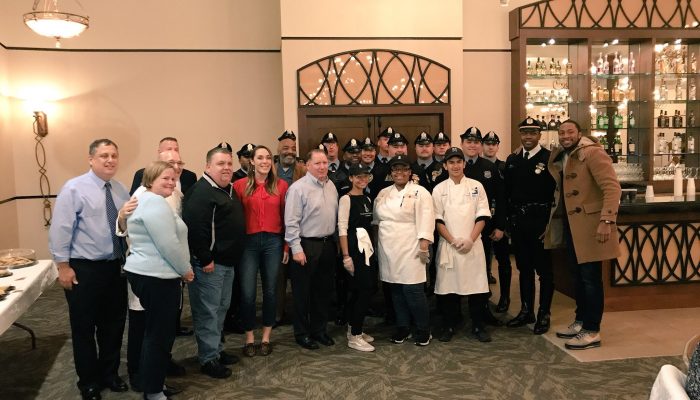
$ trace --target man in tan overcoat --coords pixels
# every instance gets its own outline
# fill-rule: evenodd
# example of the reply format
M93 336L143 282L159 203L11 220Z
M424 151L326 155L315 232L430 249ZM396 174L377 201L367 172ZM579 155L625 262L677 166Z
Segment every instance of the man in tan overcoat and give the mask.
M610 158L601 145L588 137L582 137L580 125L571 119L561 124L558 134L560 146L553 150L547 168L556 181L554 204L544 239L545 249L566 246L570 267L574 275L576 304L576 314L574 322L566 328L556 333L558 337L570 339L565 344L567 349L580 350L601 346L600 329L604 304L602 273L602 260L617 258L619 254L619 241L616 225L621 189Z

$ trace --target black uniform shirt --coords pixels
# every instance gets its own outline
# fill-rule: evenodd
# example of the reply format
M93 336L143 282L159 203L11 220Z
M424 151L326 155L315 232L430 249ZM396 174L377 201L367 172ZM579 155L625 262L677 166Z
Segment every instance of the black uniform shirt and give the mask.
M517 206L521 206L534 203L539 204L551 204L553 200L553 195L555 187L555 182L547 168L548 159L551 153L548 149L541 148L536 153L526 160L521 149L511 155L506 159L504 176L505 182L505 193L510 205Z
M417 162L417 161L411 164L412 173L419 176L419 184L431 193L437 184L448 178L448 174L445 168L443 168L443 163L433 159L431 163L426 168Z
M465 167L465 176L478 181L482 184L486 192L491 210L493 214L490 222L492 227L497 229L504 230L506 222L506 214L503 209L506 203L504 196L504 183L500 172L494 163L482 157L477 157L475 161L472 165L467 164Z

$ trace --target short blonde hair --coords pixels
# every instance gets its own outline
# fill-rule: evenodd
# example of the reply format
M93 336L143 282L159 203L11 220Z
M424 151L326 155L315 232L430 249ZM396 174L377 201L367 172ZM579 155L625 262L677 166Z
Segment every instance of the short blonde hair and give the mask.
M165 170L170 169L175 169L170 164L164 161L155 161L148 165L145 169L143 174L142 183L143 186L150 189L153 183Z

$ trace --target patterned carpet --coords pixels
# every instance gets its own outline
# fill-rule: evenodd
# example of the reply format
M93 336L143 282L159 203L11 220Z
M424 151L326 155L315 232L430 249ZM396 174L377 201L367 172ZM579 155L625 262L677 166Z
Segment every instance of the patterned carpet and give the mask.
M290 325L273 330L274 353L270 356L244 359L233 368L234 376L225 380L214 380L199 373L194 337L177 338L173 354L189 371L186 377L168 380L170 384L186 390L177 399L517 399L646 399L659 368L664 364L682 365L681 357L662 357L586 363L580 363L541 337L534 336L524 329L494 328L492 343L482 344L466 336L463 328L452 342L445 344L434 340L428 347L418 347L408 342L398 346L387 341L392 331L379 318L371 318L365 331L376 337L376 353L361 353L347 348L344 328L329 324L330 332L337 342L335 346L314 351L303 350L294 343ZM54 284L19 321L35 330L38 337L38 349L31 351L29 337L25 332L13 327L0 337L0 399L79 399L74 371L66 305L62 290ZM132 392L119 394L104 391L104 399L140 399L142 395ZM226 347L236 353L242 344L243 335L228 335ZM121 375L126 376L126 340L125 336L122 357ZM188 313L184 324L191 325Z

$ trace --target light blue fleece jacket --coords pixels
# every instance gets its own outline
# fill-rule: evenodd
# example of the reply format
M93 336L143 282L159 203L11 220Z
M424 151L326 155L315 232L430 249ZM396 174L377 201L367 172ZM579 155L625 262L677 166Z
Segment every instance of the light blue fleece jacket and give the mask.
M124 270L137 274L164 279L179 278L191 268L189 249L187 241L187 227L180 217L176 215L165 199L159 195L146 191L136 196L138 200L138 205L134 212L127 220L127 228L130 240L130 253L126 260Z

